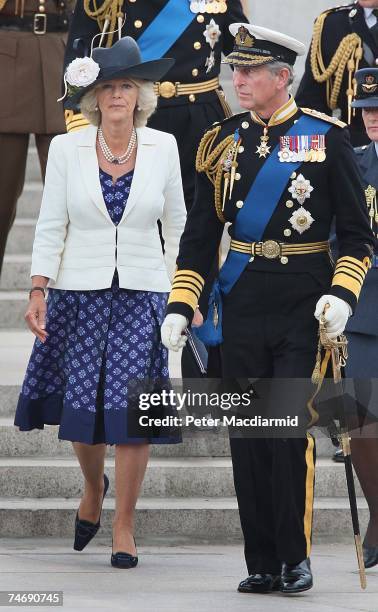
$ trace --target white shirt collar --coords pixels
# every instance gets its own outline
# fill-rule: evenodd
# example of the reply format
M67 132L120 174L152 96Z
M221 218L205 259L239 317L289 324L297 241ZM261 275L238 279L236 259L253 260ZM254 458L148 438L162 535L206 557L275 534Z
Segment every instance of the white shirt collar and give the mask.
M378 142L376 141L374 141L374 145L377 156L378 158Z
M364 10L365 19L367 20L372 15L374 8L366 8L362 9Z

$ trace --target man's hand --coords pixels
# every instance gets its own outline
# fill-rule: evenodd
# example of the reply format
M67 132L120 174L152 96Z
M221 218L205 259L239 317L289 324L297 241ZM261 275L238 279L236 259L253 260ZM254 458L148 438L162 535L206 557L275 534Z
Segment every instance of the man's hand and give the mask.
M166 348L178 352L185 344L188 338L183 334L189 323L187 318L179 314L171 313L166 316L161 327L161 336L162 342Z
M192 322L192 327L199 327L202 325L204 321L203 316L201 312L198 307L197 308L195 311L194 316Z
M324 317L326 324L326 332L328 337L332 339L343 333L349 317L351 313L351 309L347 302L333 295L324 295L318 300L314 314L315 318L319 320L324 311L326 304L330 305L325 311Z

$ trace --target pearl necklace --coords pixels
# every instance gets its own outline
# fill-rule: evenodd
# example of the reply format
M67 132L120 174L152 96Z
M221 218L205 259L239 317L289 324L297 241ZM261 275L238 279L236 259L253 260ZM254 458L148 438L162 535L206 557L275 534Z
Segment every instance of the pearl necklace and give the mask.
M101 126L98 129L98 141L102 152L106 160L111 163L118 164L124 164L128 161L132 154L136 146L137 140L137 136L135 128L133 126L131 137L126 151L123 155L117 156L113 154L106 142L103 133Z

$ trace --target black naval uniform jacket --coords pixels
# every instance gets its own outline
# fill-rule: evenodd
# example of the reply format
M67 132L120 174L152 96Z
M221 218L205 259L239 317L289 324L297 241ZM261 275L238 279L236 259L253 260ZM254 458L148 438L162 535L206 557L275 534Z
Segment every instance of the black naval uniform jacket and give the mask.
M378 250L376 241L375 246L375 255L372 267L367 274L361 293L355 315L349 319L346 330L350 333L366 334L370 336L378 336L378 307ZM371 200L368 193L372 190L378 191L378 158L373 141L370 145L361 147L355 149L358 164L362 177L364 185L368 195L367 200L368 207L375 213L376 205L373 194ZM378 234L378 225L375 216L370 217L372 228L376 238Z
M229 30L229 24L236 22L246 22L247 19L243 12L240 0L227 0L227 11L223 13L201 13L193 15L194 19L164 56L176 59L175 64L161 81L194 85L219 77L222 53L227 54L233 50L234 39ZM221 120L231 113L225 104L222 89L207 92L175 96L168 98L159 96L157 110L148 121L149 127L172 133L176 138L179 150L186 206L189 210L194 199L195 157L197 147L204 130L216 121ZM154 0L142 1L124 0L122 7L126 19L122 32L123 36L129 35L137 40L167 4L169 0ZM93 36L99 32L98 22L86 14L83 0L78 0L76 6L70 28L65 57L65 66L76 57L74 46L75 39L82 39L85 47L89 50ZM204 35L206 28L213 21L219 28L218 39L214 47L214 65L209 71L206 62L212 50ZM77 110L74 116L69 112L66 120L68 131L87 124ZM106 35L102 46L118 41L118 35L114 34L111 42ZM160 34L164 40L165 34L163 29ZM100 37L94 40L95 45L99 43ZM185 2L189 4L189 0L180 0ZM102 0L96 5L101 6Z
M310 198L302 205L310 212L315 222L301 234L294 230L289 221L292 214L300 205L288 190L295 177L292 175L264 232L262 240L274 240L291 244L327 241L330 234L331 221L335 217L339 251L339 257L335 271L328 252L289 256L285 265L278 259L267 259L258 255L248 265L251 269L280 273L305 272L320 279L320 284L324 284L325 275L333 280L328 292L346 301L354 311L362 284L369 265L374 242L368 219L363 188L347 129L343 128L340 121L333 125L325 136L326 158L322 163L303 162L296 172L296 176L302 174L313 187ZM184 232L181 238L176 272L167 308L167 313L179 313L191 320L211 265L219 246L224 226L218 217L214 203L214 186L205 173L198 172L195 203L188 216ZM263 126L251 120L251 114L246 112L223 121L218 135L210 150L209 155L220 142L239 128L244 150L237 155L239 181L235 181L231 201L227 198L224 211L225 220L231 223L229 234L234 237L233 223L255 178L265 161L255 153L263 131ZM302 114L302 110L297 108L294 115L282 123L269 128L269 144L273 150L279 140ZM328 116L325 121L333 121Z
M328 67L335 53L343 39L354 32L360 37L363 44L363 57L359 64L359 68L375 66L375 60L378 56L378 48L366 22L363 8L357 3L332 8L326 18L320 44L325 67ZM326 96L327 82L319 83L314 78L311 66L311 47L306 60L305 72L303 76L296 95L296 100L299 106L313 108L325 113L330 113ZM363 145L369 143L363 123L360 109L356 109L356 113L352 117L350 127L351 143L355 146ZM341 121L348 122L348 103L347 99L348 79L348 72L345 68L343 75L341 87L338 99L338 106L341 112Z

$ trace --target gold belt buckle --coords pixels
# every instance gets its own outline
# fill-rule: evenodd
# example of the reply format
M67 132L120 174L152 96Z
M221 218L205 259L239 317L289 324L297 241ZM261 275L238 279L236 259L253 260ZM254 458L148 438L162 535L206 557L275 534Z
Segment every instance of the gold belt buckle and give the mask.
M276 241L272 240L268 240L261 243L261 248L262 256L268 259L273 259L278 258L281 254L281 248L280 244Z
M159 89L159 95L163 97L164 98L169 98L177 96L177 87L178 83L174 83L167 81L165 81L159 84L159 86L158 91Z
M47 15L44 13L37 13L34 15L33 28L33 33L37 35L42 35L46 34L47 22Z

